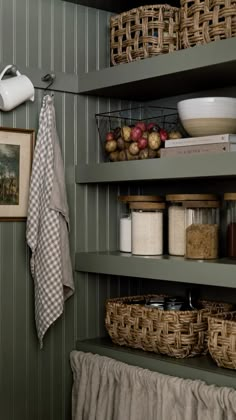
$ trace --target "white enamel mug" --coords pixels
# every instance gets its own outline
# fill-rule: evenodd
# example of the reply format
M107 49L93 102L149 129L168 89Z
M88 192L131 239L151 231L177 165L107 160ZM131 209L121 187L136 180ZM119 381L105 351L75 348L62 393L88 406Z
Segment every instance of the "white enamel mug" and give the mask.
M27 76L23 75L17 70L16 72L16 76L10 77L6 79L2 80L5 74L13 65L7 65L4 69L0 75L0 110L5 111L9 111L13 109L22 103L28 100L34 102L35 93L33 84Z

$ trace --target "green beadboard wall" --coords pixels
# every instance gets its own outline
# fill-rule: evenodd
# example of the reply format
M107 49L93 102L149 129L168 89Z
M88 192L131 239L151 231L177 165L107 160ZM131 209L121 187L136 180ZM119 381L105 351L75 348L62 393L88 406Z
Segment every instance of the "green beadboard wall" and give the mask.
M76 295L66 302L64 316L54 324L46 336L43 350L39 351L34 322L34 306L33 285L29 270L29 254L25 239L25 222L0 222L0 420L71 420L71 390L72 380L69 362L69 352L74 349L77 337L88 337L97 335L103 328L103 320L93 314L88 317L88 306L85 301L93 304L93 300L98 300L94 289L95 284L100 296L115 293L112 279L99 279L80 274L75 274ZM70 75L107 66L107 22L109 14L103 11L99 11L59 0L0 0L0 63L15 63L19 69L24 68L41 70L45 74L52 71ZM88 127L95 109L111 107L107 100L100 102L92 98L88 101L70 93L55 92L55 102L57 125L64 160L71 224L70 242L73 263L76 246L81 249L90 248L97 240L93 232L93 223L88 228L83 226L84 221L88 222L88 217L85 213L98 200L97 191L80 191L75 184L74 169L77 159L84 159L83 148L92 155L95 150L91 144L87 145L84 141L84 126ZM0 126L37 129L43 91L37 88L35 102L21 105L14 112L0 113ZM104 236L101 240L103 246L107 239ZM102 191L99 200L108 192ZM86 201L86 205L81 206L81 199ZM108 202L103 204L107 208ZM86 122L84 116L86 112Z

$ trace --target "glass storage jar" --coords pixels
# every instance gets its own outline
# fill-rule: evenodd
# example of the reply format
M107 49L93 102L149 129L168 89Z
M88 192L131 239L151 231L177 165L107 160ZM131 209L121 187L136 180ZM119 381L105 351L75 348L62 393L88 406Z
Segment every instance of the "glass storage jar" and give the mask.
M183 205L183 200L186 200L188 196L181 194L171 194L166 196L166 200L168 203L168 253L171 255L184 256L185 254L185 209Z
M132 227L131 242L132 254L137 255L163 255L163 212L165 208L165 202L144 202L140 203L134 202L130 204L132 214Z
M124 213L121 215L119 223L119 248L120 252L124 252L131 253L131 223L132 225L131 216L131 212L129 208L128 204L132 202L144 202L142 201L153 202L163 200L161 197L152 195L120 195L119 197L118 195L118 200L126 205Z
M224 199L226 203L226 217L227 229L226 234L227 256L230 258L236 258L236 193L225 193L224 195Z
M217 196L212 194L170 194L166 196L166 200L168 203L168 253L171 255L184 256L186 252L186 228L192 223L189 210L187 212L184 202L190 201L209 200L217 200Z
M131 253L131 214L129 213L125 213L127 214L123 214L120 219L120 227L119 244L119 248L120 252L126 252Z
M212 200L208 194L208 199L206 195L205 200L187 201L183 204L186 210L186 252L185 254L186 258L197 259L213 259L218 258L219 244L219 214L220 202L217 200Z

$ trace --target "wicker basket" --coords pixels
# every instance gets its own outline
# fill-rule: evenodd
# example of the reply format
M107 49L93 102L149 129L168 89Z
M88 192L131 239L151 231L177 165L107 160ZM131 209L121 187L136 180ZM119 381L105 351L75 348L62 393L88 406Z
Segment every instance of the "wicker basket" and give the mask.
M130 62L136 60L171 52L179 49L179 8L172 7L166 4L161 5L154 5L142 6L120 14L111 17L110 21L111 39L111 65Z
M222 367L232 369L236 369L236 311L232 312L224 313L213 317L209 317L209 336L208 345L210 354L219 367Z
M219 0L181 0L180 17L180 48L186 48L191 47L196 45L208 43L212 41L229 38L236 36L236 0L226 0L225 1Z
M134 305L126 302L133 300L144 299L154 295L143 295L139 296L109 299L106 303L106 314L105 323L108 333L115 344L138 348L148 351L164 354L178 358L192 357L207 352L207 338L208 316L217 313L223 309L225 305L221 304L220 310L213 302L208 302L207 307L200 310L186 311L165 311L154 308L149 308L139 304Z

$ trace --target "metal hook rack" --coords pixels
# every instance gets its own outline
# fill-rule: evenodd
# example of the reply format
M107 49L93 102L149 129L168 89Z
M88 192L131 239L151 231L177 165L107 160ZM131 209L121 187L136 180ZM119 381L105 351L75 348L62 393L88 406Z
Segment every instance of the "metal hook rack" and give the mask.
M48 82L50 83L46 86L45 91L47 91L54 82L55 78L56 80L56 75L53 73L49 73L47 74L40 79L44 82Z

